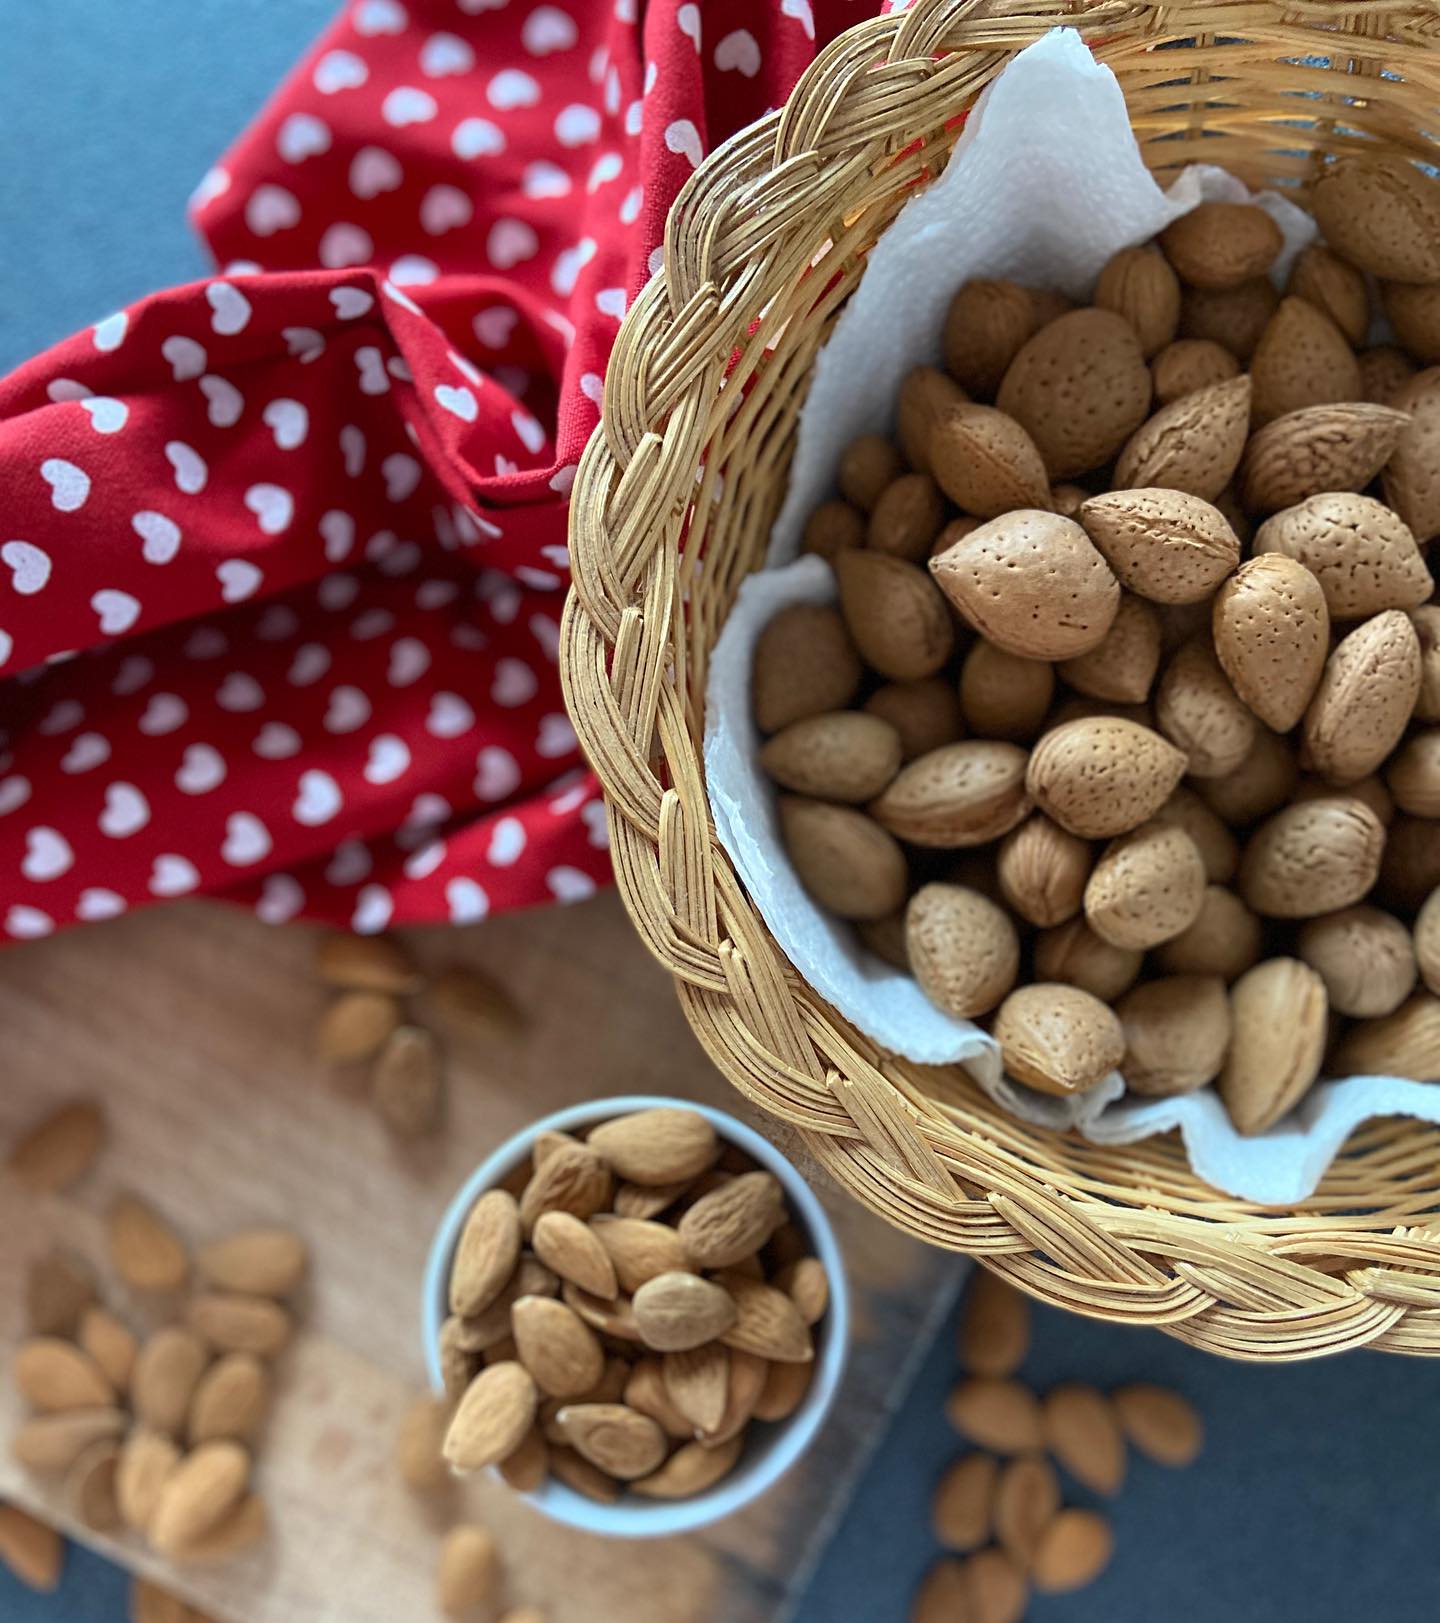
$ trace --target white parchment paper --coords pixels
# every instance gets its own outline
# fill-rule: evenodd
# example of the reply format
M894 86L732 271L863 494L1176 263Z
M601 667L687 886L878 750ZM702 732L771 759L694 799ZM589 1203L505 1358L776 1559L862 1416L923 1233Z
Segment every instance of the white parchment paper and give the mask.
M1075 1127L1096 1143L1125 1144L1178 1128L1196 1174L1234 1196L1266 1204L1289 1205L1310 1194L1353 1127L1373 1116L1406 1115L1440 1123L1440 1087L1386 1076L1319 1083L1295 1111L1264 1136L1238 1135L1213 1090L1171 1099L1126 1098L1118 1072L1081 1099L1058 1100L1024 1088L1002 1075L997 1047L986 1033L933 1007L910 978L864 950L851 928L820 911L798 883L779 839L773 787L758 769L748 690L754 645L765 624L787 604L835 600L834 577L822 559L796 556L806 516L833 491L834 470L844 445L862 432L890 430L900 381L917 363L939 363L944 312L956 288L974 276L1006 277L1084 299L1103 264L1119 249L1148 239L1202 200L1251 200L1243 185L1219 169L1193 165L1162 193L1140 159L1118 84L1072 31L1056 30L1019 55L982 96L941 179L909 203L870 253L865 276L820 354L800 424L787 496L772 535L768 569L746 580L714 650L707 689L706 771L717 834L776 940L807 980L849 1021L886 1048L919 1063L963 1063L988 1094L1018 1117L1055 1128ZM1315 234L1309 217L1277 194L1253 198L1278 221L1287 244L1272 274L1282 286L1294 256Z

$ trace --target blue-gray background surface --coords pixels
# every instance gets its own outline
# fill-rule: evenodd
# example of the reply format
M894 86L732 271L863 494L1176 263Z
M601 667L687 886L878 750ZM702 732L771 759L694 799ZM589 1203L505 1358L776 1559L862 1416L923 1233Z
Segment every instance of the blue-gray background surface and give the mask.
M1211 1439L1200 1467L1177 1474L1138 1464L1111 1514L1118 1534L1113 1567L1090 1591L1032 1603L1033 1623L1427 1623L1440 1617L1440 1443L1433 1365L1366 1355L1277 1370L1219 1364L1152 1333L1122 1332L1043 1311L1028 1374L1040 1385L1067 1378L1107 1385L1145 1376L1175 1382L1204 1412ZM331 13L328 0L0 0L0 371L149 289L203 275L207 263L183 219L186 195ZM948 1332L894 1426L807 1597L801 1623L902 1623L914 1585L935 1553L927 1529L932 1483L959 1449L939 1409L955 1371ZM123 1623L123 1581L113 1567L72 1549L64 1589L56 1601L38 1602L0 1570L0 1623Z

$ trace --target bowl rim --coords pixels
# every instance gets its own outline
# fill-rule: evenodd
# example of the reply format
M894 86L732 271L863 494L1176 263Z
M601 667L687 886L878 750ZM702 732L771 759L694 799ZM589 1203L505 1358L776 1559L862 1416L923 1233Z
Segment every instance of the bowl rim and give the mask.
M826 1270L829 1289L828 1310L818 1326L813 1378L801 1403L788 1419L775 1423L766 1447L747 1467L745 1459L713 1488L683 1501L643 1500L628 1495L610 1506L593 1501L553 1478L521 1496L557 1523L618 1538L663 1537L713 1525L761 1496L792 1467L813 1441L833 1405L848 1358L850 1302L842 1255L829 1217L798 1169L762 1134L723 1110L682 1098L653 1095L622 1095L581 1102L540 1118L499 1145L462 1184L438 1222L424 1270L421 1303L421 1328L426 1372L432 1391L442 1393L438 1332L448 1313L448 1279L451 1260L469 1211L481 1195L496 1185L527 1156L540 1133L566 1130L653 1108L691 1109L709 1120L722 1138L748 1153L781 1181L793 1216L806 1230L814 1252Z

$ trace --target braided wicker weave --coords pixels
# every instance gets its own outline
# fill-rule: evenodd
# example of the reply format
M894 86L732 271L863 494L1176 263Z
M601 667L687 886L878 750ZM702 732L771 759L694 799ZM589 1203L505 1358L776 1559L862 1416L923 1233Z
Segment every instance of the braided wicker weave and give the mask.
M919 0L906 12L864 22L823 50L783 108L735 137L699 167L669 215L664 264L624 320L606 381L604 414L574 483L571 533L574 579L561 646L571 718L608 795L616 879L645 943L674 978L691 1024L714 1061L746 1096L799 1131L825 1170L873 1210L922 1239L971 1254L1030 1294L1092 1317L1157 1326L1197 1346L1239 1358L1298 1359L1360 1346L1440 1354L1440 1130L1403 1120L1372 1122L1354 1136L1314 1197L1292 1212L1252 1208L1199 1182L1170 1136L1116 1151L1048 1133L1007 1117L959 1069L912 1066L880 1051L819 999L775 947L713 836L701 762L707 658L742 577L760 566L784 486L808 371L877 236L948 155L958 115L1016 52L1059 23L1076 26L1120 79L1144 156L1163 183L1196 159L1225 165L1253 187L1279 183L1299 200L1327 154L1375 145L1435 162L1425 130L1440 127L1440 7L1432 0L1383 5L1221 0L1073 5L1060 0ZM806 274L823 248L822 276Z

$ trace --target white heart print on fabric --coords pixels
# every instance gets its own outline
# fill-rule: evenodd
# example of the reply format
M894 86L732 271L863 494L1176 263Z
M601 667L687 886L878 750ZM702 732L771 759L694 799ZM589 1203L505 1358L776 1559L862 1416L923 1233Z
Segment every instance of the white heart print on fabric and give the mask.
M117 696L128 696L137 692L151 681L155 673L153 663L143 655L128 655L120 664L111 685L111 692Z
M468 195L454 186L439 183L427 191L420 205L419 217L423 229L430 235L439 236L450 230L467 224L473 217L473 205Z
M542 717L535 746L536 753L547 759L556 759L572 753L579 747L573 727L566 715L556 713Z
M303 444L307 436L309 424L309 412L301 402L287 398L278 398L268 403L262 413L262 419L271 430L277 448L286 451L296 449Z
M146 562L155 565L167 565L178 554L183 534L175 522L161 513L151 510L144 510L133 514L131 521L132 528L142 540L142 556Z
M16 939L38 939L50 934L55 927L53 919L42 910L23 904L16 904L8 909L5 919L6 932Z
M195 628L185 642L184 649L187 657L196 660L207 660L219 657L228 651L228 641L224 634L218 627L211 625L200 625Z
M181 765L175 775L175 784L180 791L189 795L201 795L216 789L225 779L227 771L225 760L214 747L206 743L194 743L186 747Z
M477 757L477 769L473 787L478 798L489 803L507 799L518 788L522 780L521 771L513 755L500 746L488 745L480 750Z
M812 6L809 0L781 0L780 10L782 15L798 21L809 39L813 41L815 37L815 29Z
M68 774L77 775L93 769L110 758L111 750L109 742L103 735L93 732L84 732L76 736L60 763L61 770Z
M29 597L42 591L49 581L52 573L52 563L48 554L30 542L13 539L0 546L0 559L11 572L11 585L16 594Z
M535 56L541 57L571 49L577 43L578 33L574 20L565 12L551 5L539 5L528 15L522 28L521 41L526 51Z
M207 417L213 427L229 428L239 421L244 409L244 397L236 387L227 380L214 374L207 374L199 379L199 387L208 404Z
M346 321L360 318L369 313L374 307L374 296L363 288L353 287L341 287L330 290L329 298L338 318Z
M516 264L534 257L539 248L539 238L528 222L506 217L494 221L487 236L486 253L492 265L499 270L511 269Z
M363 842L357 839L347 839L339 843L325 869L325 879L333 885L346 886L358 884L372 872L373 863L369 850Z
M417 881L428 877L443 863L447 850L447 842L442 839L434 839L419 847L404 863L403 870L407 878Z
M475 52L468 42L453 33L439 32L429 37L421 48L419 62L422 73L432 79L465 74L475 67Z
M686 118L671 122L665 129L664 139L667 149L673 153L685 156L693 167L698 167L703 157L703 148L698 131L694 123Z
M56 830L47 826L38 826L26 831L26 851L21 863L21 874L31 882L48 882L58 878L70 870L74 863L74 852L68 841Z
M381 472L385 482L386 497L393 502L401 502L413 494L419 483L422 475L421 465L416 459L403 452L396 452L385 458L381 464Z
M754 78L761 68L761 51L753 35L747 29L738 29L724 36L715 48L714 57L715 66L722 71L739 70L746 78Z
M350 928L358 935L373 935L386 927L395 915L395 899L383 885L365 885L355 899L355 910L350 916Z
M97 616L101 633L107 636L121 636L138 621L142 605L130 594L114 588L106 588L93 593L90 599L91 607Z
M474 879L464 876L458 876L448 881L445 888L445 895L450 919L453 924L467 924L479 922L487 916L490 910L489 896Z
M444 409L467 423L475 422L478 415L478 402L472 390L465 386L453 386L441 384L435 387L434 394L437 403Z
M424 256L416 254L406 254L396 259L390 267L390 283L397 287L426 285L436 280L439 274L439 268L433 261ZM392 357L387 364L397 376L409 376L396 371L396 366L405 364L397 357Z
M204 346L188 336L172 335L164 340L161 346L162 357L171 365L173 381L180 382L192 380L204 374L208 365L208 357Z
M44 736L56 736L64 733L79 725L85 714L84 706L76 699L66 698L57 701L37 724L37 731Z
M173 470L176 486L184 494L195 495L203 491L208 481L208 467L203 458L188 444L178 441L169 441L164 448L164 453Z
M129 415L128 407L120 400L104 396L90 396L78 402L89 418L92 428L98 433L106 435L117 433L125 426Z
M241 291L228 282L210 282L206 288L205 297L212 311L211 326L215 333L222 336L234 336L243 331L250 321L252 310L249 301Z
M597 889L595 881L587 874L569 865L558 865L546 874L546 885L559 904L567 904L584 900L594 895Z
M216 575L221 587L222 600L228 604L241 602L253 596L263 581L263 573L259 567L245 559L228 559L216 566Z
M277 602L269 605L256 623L254 634L261 641L283 641L296 634L300 629L300 620L294 609L287 604Z
M91 478L73 462L59 458L49 458L40 464L41 477L50 488L52 505L58 512L71 513L83 507L91 491Z
M565 147L572 148L598 140L601 128L601 117L596 109L585 104L573 103L563 107L554 120L554 132L557 140Z
M438 114L438 104L428 92L413 86L400 86L389 92L382 103L381 115L385 122L395 128L402 128L431 121Z
M271 874L266 877L254 912L262 922L272 925L284 924L295 918L305 904L305 893L297 880L289 874Z
M188 707L183 699L173 693L159 692L152 695L138 723L138 729L144 735L153 737L164 736L177 730L188 720Z
M317 527L324 543L324 556L329 563L339 563L347 557L353 548L355 539L355 519L344 510L332 509L322 515Z
M250 196L245 205L245 222L255 236L268 237L280 231L291 229L299 224L302 212L299 200L287 189L272 183L262 183Z
M405 8L396 0L361 0L355 9L352 20L356 33L366 37L401 34L405 31L409 20Z
M0 780L0 816L8 815L26 803L31 797L32 787L28 779L22 776L14 776Z
M297 793L291 809L294 820L306 827L320 826L334 818L343 807L343 794L332 774L319 769L309 769L301 772L297 786Z
M370 701L361 689L347 683L338 687L331 694L323 722L324 729L334 735L344 735L355 731L369 720L371 713Z
M411 754L405 742L394 734L382 734L371 740L366 764L363 770L364 780L375 786L384 786L398 780L411 766Z
M675 15L676 25L680 32L690 39L697 53L701 51L702 31L701 17L698 5L688 2L678 7ZM647 95L653 86L647 76L645 88Z
M227 712L239 714L249 713L261 708L265 701L264 689L254 677L244 672L234 671L227 674L215 696L218 706Z
M322 236L318 249L318 256L322 265L330 269L342 269L367 263L374 255L373 239L361 226L348 222L337 222L330 225ZM343 289L336 292L356 291Z
M92 339L95 348L103 353L114 352L123 342L128 329L128 315L123 311L112 314L93 326Z
M603 801L596 800L588 803L581 809L581 820L587 830L587 840L592 847L601 850L608 850L610 846L610 837L606 809Z
M386 149L372 145L361 146L352 158L348 172L348 184L351 191L357 198L368 201L382 194L397 190L403 182L404 172L398 159Z
M98 819L99 831L108 837L119 839L130 837L142 829L149 823L151 815L149 804L145 796L135 785L125 782L113 782L105 790L104 807Z
M249 487L244 494L244 504L256 518L262 532L268 535L278 535L288 528L293 518L294 498L288 490L272 483L262 482Z
M524 704L533 698L538 689L538 681L531 667L518 659L508 657L500 659L497 663L490 691L491 701L503 708L513 708Z
M164 900L192 892L200 884L200 873L186 857L172 853L157 855L153 862L148 887L152 894Z
M545 160L537 160L526 165L521 178L521 189L525 196L533 200L542 200L567 196L572 190L571 178L566 171Z
M519 69L507 68L496 74L490 81L486 90L486 97L492 106L502 111L534 106L541 100L541 90L539 84L531 75Z
M368 66L361 57L347 50L337 49L328 52L317 61L312 76L314 86L321 94L330 95L362 86L367 82L369 75Z
M472 707L460 696L450 692L438 692L432 697L425 725L426 731L436 738L448 740L461 736L475 724L475 715Z
M373 346L362 346L355 351L354 360L359 376L359 386L361 393L370 396L384 395L390 389L390 380L384 366L383 358L379 349Z
M89 887L81 892L75 907L76 918L86 922L98 922L117 917L125 913L127 905L125 899L115 892L104 887Z
M325 352L325 340L323 334L313 328L288 326L282 329L282 336L286 342L288 354L300 360L301 364L307 364L316 360Z
M431 662L431 655L425 643L414 637L406 637L398 640L390 650L387 677L390 684L397 687L409 686L427 671Z
M305 112L291 113L283 122L276 134L276 149L282 160L292 164L300 164L308 157L321 155L331 149L332 139L330 128L322 119Z
M524 825L516 817L504 817L495 822L486 852L486 859L494 866L512 866L524 852L527 842Z
M463 160L500 154L506 150L506 141L503 131L488 119L472 116L461 121L452 133L451 148L455 155Z
M239 811L229 815L226 820L226 833L221 849L221 859L231 866L250 866L269 855L273 847L272 838L264 823L251 812Z
M264 724L251 745L253 752L264 759L273 760L288 759L299 753L302 747L300 735L288 724L272 721Z

